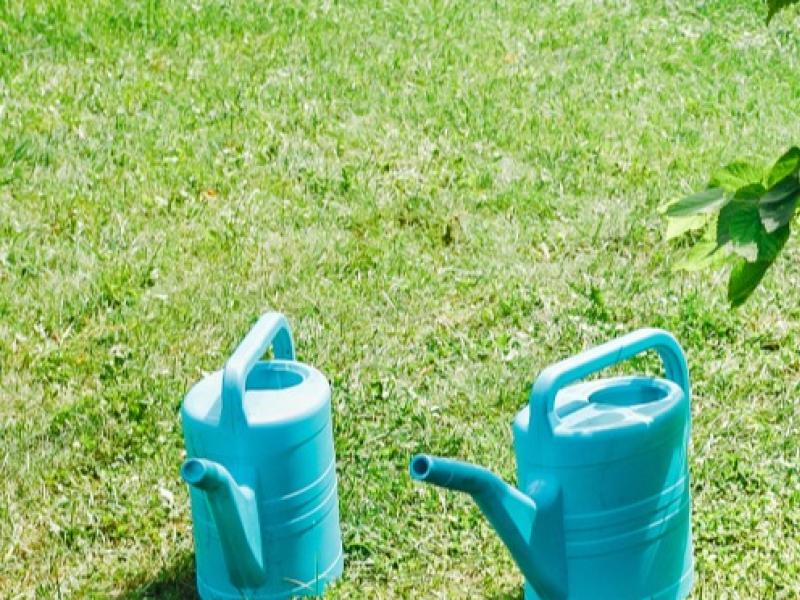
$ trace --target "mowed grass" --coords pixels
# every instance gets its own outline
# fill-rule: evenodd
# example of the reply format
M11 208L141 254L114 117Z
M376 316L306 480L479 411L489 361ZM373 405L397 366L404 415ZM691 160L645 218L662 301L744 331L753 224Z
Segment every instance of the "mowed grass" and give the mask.
M192 597L194 572L187 490L178 477L183 445L177 409L188 386L221 365L260 312L280 309L293 323L299 358L320 368L332 381L346 571L328 598L520 598L521 577L499 541L468 498L413 484L405 471L411 454L421 450L469 459L515 479L510 424L537 373L549 363L644 324L671 329L687 350L694 385L692 466L697 598L795 598L800 592L800 354L800 256L794 241L750 302L734 313L724 304L724 276L672 274L674 248L664 242L657 205L699 187L714 168L740 156L774 157L800 138L800 24L791 10L765 28L759 2L377 2L133 1L41 2L10 0L0 3L0 533L0 596L7 598ZM633 365L657 373L655 360Z

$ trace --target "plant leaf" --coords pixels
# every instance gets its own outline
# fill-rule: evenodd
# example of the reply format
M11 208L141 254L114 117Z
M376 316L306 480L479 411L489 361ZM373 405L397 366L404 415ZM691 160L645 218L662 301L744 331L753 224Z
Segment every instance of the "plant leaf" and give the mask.
M674 217L668 218L667 222L666 239L668 240L676 238L689 231L700 229L707 224L709 216L707 212L683 217Z
M731 271L728 284L728 299L733 307L739 306L746 301L758 285L772 262L766 261L749 262L745 260L740 260Z
M800 183L795 175L788 175L764 194L759 203L759 214L766 231L770 233L789 223L794 215L800 191Z
M790 228L788 224L770 233L761 235L758 241L758 261L774 261L787 241L790 234Z
M724 190L718 187L707 189L685 197L667 206L665 212L668 217L682 217L710 211L722 205L725 201Z
M717 223L717 246L721 247L730 244L732 250L746 259L752 262L758 258L758 241L763 228L759 215L758 202L764 187L757 183L739 190L731 201L726 204L720 211Z
M790 229L787 225L770 234L763 237L762 242L759 246L759 259L753 263L740 259L731 271L728 284L728 298L732 306L739 306L748 298L757 287L785 244L789 236Z
M767 0L768 12L767 18L766 20L768 25L773 17L781 10L799 1L800 0Z
M709 183L709 187L720 187L725 191L731 193L738 191L741 188L756 183L760 183L763 177L763 169L750 163L742 161L736 161L723 167L714 173Z
M767 178L767 187L771 188L785 178L791 175L796 175L800 166L800 148L794 146L782 155L775 163L771 169Z

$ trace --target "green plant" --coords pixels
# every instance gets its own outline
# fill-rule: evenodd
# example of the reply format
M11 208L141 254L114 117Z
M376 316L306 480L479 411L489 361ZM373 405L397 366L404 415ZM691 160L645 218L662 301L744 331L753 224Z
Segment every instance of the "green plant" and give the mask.
M662 210L668 218L666 239L680 238L689 232L702 232L691 237L693 243L674 266L676 270L697 270L731 265L727 296L732 306L739 306L752 294L785 245L790 233L791 221L795 213L800 192L798 173L800 166L800 149L792 146L770 169L740 160L724 167L714 174L705 189L668 204ZM767 0L767 24L781 10L800 0Z
M692 233L692 244L675 265L675 269L694 270L732 265L728 285L728 299L734 307L742 304L756 288L779 254L788 239L800 192L798 173L800 169L800 148L792 147L768 169L751 163L740 161L727 165L714 174L705 189L668 204L663 210L668 219L667 238L672 239Z
M800 0L767 0L768 14L767 19L767 23L769 23L776 13L785 8L800 1Z

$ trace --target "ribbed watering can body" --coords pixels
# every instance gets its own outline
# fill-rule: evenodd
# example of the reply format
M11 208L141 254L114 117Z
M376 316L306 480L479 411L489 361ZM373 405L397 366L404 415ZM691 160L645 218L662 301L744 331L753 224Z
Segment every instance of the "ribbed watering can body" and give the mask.
M550 366L535 380L527 406L517 414L513 426L519 492L534 500L532 509L496 484L493 488L510 518L500 518L484 509L526 576L525 600L564 598L579 600L674 600L688 596L693 580L689 477L687 451L691 427L689 378L684 354L674 337L662 330L642 329ZM581 381L590 375L649 350L657 352L665 365L665 377L627 376ZM447 487L469 491L468 486L456 485L441 459L422 456L412 460L411 477ZM509 524L526 509L534 515L526 521L516 519L516 529ZM476 498L480 507L489 504L485 496ZM444 465L436 471L428 466ZM459 463L460 470L470 466Z
M319 370L294 360L294 351L289 327L282 315L268 312L259 320L222 369L205 377L186 394L181 410L187 457L180 473L190 485L197 570L198 591L203 599L279 599L323 594L325 585L341 573L343 560L339 521L334 447L331 420L331 388ZM269 346L273 345L275 360L259 360Z
M672 599L685 597L691 588L693 576L690 512L690 493L687 450L690 433L690 385L683 351L671 335L660 330L641 330L547 368L535 382L528 406L519 413L513 423L519 483L522 490L546 476L559 482L562 491L564 548L568 597L578 599ZM626 376L575 382L647 350L657 351L665 365L665 378ZM531 586L526 587L526 600L540 598Z

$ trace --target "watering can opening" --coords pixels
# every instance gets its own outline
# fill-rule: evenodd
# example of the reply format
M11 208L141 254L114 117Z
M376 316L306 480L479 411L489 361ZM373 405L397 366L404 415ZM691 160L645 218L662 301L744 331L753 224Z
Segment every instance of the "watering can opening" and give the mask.
M182 478L191 485L195 485L204 479L207 469L201 460L194 459L187 460L181 467L180 473Z
M671 392L670 388L660 384L657 380L640 377L623 379L607 380L606 385L590 393L587 399L589 403L601 405L628 406L647 404L665 399Z
M418 455L413 458L411 465L411 474L414 479L423 480L429 472L431 467L431 461L428 456L422 455Z
M249 424L271 425L280 428L285 428L287 423L307 423L298 431L301 436L309 437L329 422L328 413L319 410L320 400L329 396L329 387L323 375L307 365L291 360L275 359L256 363L246 378L243 408Z
M308 375L308 370L300 364L282 361L257 362L246 379L245 390L250 391L276 391L285 390L299 385L304 382Z
M588 434L604 432L608 433L623 427L638 427L647 426L660 415L668 413L680 400L683 395L680 387L673 382L663 379L644 376L626 376L591 380L564 387L558 392L554 406L554 411L558 421L554 431L564 434Z

